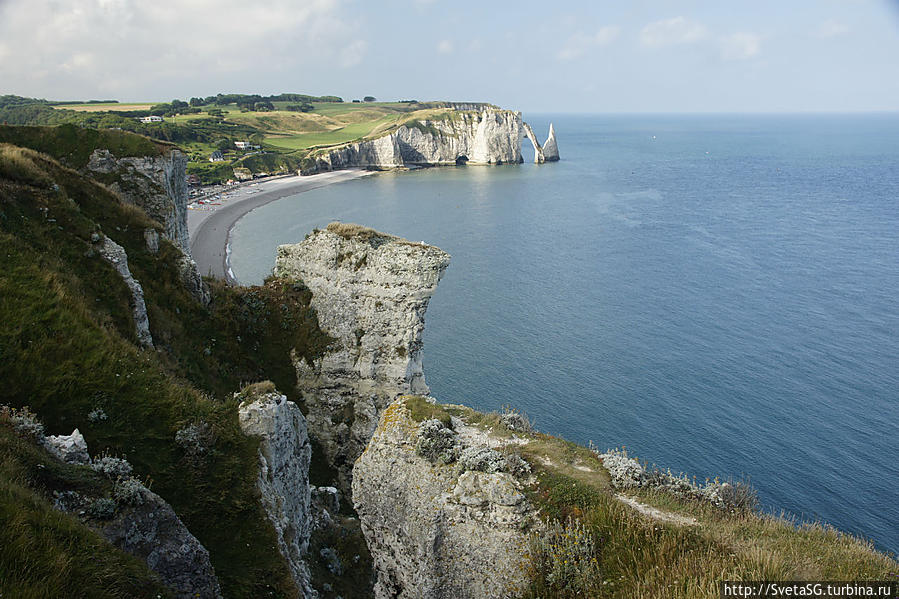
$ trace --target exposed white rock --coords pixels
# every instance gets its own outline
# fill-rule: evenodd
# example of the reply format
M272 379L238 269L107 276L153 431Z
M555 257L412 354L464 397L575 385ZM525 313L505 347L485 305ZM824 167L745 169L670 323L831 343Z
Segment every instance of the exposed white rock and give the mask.
M551 122L547 140L543 145L542 150L543 155L546 162L558 161L560 158L553 124Z
M545 158L543 149L540 145L533 130L529 124L525 123L523 125L525 135L526 135L533 145L535 153L535 163L541 164L545 162Z
M505 472L460 471L458 464L433 464L415 451L418 427L401 400L386 408L368 448L356 462L352 484L353 500L375 565L376 575L375 594L377 598L425 599L484 599L517 596L526 587L529 532L540 523L536 511L520 491L526 483Z
M307 420L310 433L321 445L328 460L340 472L339 487L348 492L352 464L362 452L377 424L381 411L398 395L408 393L427 393L421 354L425 310L450 259L448 254L436 247L408 241L358 226L332 223L327 230L315 231L300 244L279 246L274 272L276 276L302 280L313 293L311 304L316 311L321 329L336 340L330 350L310 365L304 359L295 359L299 387L307 408Z
M346 145L339 148L322 152L316 159L318 170L331 170L353 166L361 167L393 168L405 165L503 164L521 163L522 126L521 113L491 108L480 110L448 110L442 115L429 119L424 119L401 126L394 131L378 138Z
M259 476L257 482L263 506L277 534L279 550L289 565L293 579L306 598L318 596L311 586L309 569L304 560L307 551L312 527L310 486L308 476L311 451L305 420L299 408L280 393L265 393L241 403L238 410L240 424L244 434L261 437L259 452Z
M85 439L77 428L69 435L48 436L44 440L44 444L46 448L58 458L67 463L86 465L90 463L90 457Z
M127 254L123 248L108 237L104 237L99 242L95 243L95 247L100 255L115 268L129 289L132 295L131 306L138 341L144 348L153 348L153 341L149 327L149 321L142 288L139 282L133 278L128 266Z
M153 254L157 254L159 250L159 236L157 230L152 228L149 228L144 231L144 237L147 248L148 251Z

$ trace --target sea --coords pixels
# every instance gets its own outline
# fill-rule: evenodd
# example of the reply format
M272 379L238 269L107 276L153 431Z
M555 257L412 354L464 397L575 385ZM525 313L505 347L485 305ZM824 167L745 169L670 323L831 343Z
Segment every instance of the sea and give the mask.
M285 198L251 212L236 225L232 237L232 268L241 283L258 283L272 271L277 245L300 242L309 231L335 220L360 223L413 240L438 245L453 257L427 312L423 363L432 395L443 403L462 403L488 412L510 406L527 413L539 430L603 449L624 446L631 456L699 478L750 479L766 511L823 522L872 540L881 549L899 553L899 114L745 115L523 115L541 136L555 124L562 161L533 165L533 150L525 139L524 165L447 167L385 173Z

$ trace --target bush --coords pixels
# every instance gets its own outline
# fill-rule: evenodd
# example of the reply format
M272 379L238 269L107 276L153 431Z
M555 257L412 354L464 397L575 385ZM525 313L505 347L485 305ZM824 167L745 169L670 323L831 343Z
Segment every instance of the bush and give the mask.
M459 454L459 449L457 435L440 420L436 419L431 419L421 422L416 438L416 452L421 456L427 459L432 463L438 463L448 464L454 462Z
M15 431L22 436L35 439L39 441L44 440L44 427L35 414L31 412L28 406L18 409L3 405L5 406L0 406L0 419L10 423Z
M117 505L124 505L137 506L144 504L146 487L138 480L130 476L124 477L117 478L113 492L113 496Z
M106 520L110 519L114 516L116 508L116 502L110 498L98 498L91 502L88 508L88 514L93 518L100 520Z
M211 430L208 424L204 422L200 422L191 424L177 431L175 435L175 443L184 450L187 456L192 458L196 458L206 453L211 445Z
M531 587L529 595L535 597L576 598L597 596L602 586L602 580L598 558L598 545L592 532L580 521L569 517L564 526L557 520L548 525L548 529L531 536L531 559L530 568Z
M500 418L503 425L510 430L514 432L529 433L533 433L533 424L525 413L516 410L506 405Z
M104 455L94 460L91 465L92 469L104 475L111 480L115 480L124 477L128 477L132 472L132 467L127 460L109 455Z

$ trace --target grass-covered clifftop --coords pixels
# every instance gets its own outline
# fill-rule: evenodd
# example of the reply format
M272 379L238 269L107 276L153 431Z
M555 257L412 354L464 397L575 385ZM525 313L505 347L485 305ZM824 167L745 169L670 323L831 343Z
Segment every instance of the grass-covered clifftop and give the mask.
M259 109L242 101L236 94L206 98L203 105L172 108L171 104L154 105L150 103L135 105L113 103L55 104L28 98L19 98L4 104L0 97L0 121L15 125L62 125L70 128L70 138L76 138L75 131L88 130L94 133L77 133L88 148L94 142L84 136L103 135L109 144L116 144L116 136L134 141L134 136L126 137L124 131L138 133L158 141L178 144L189 157L188 170L206 183L219 183L234 177L234 167L244 168L255 174L292 173L303 167L306 158L325 149L384 135L404 124L428 130L422 121L449 118L457 111L493 107L489 104L438 102L343 102L337 97L310 97L300 111L295 100L272 100ZM140 123L137 117L159 112L167 107L169 111L160 123ZM61 160L63 151L44 145L37 148ZM224 151L224 161L212 163L209 159L215 149ZM237 149L235 142L250 142L260 148ZM17 143L15 139L0 139L8 143ZM116 156L129 155L119 153L107 146Z
M448 426L453 418L478 429L506 454L516 454L529 464L531 476L522 482L529 501L538 509L546 526L535 531L527 557L530 564L530 587L523 596L537 598L595 597L629 599L637 597L719 598L718 581L729 580L894 580L899 572L899 562L877 551L870 543L819 523L802 523L758 511L748 488L738 486L730 496L725 495L728 485L709 483L724 499L693 492L685 480L652 470L644 485L625 488L609 471L617 460L628 459L622 451L605 454L531 429L526 417L516 412L484 414L463 406L434 404L421 397L410 397L403 401L412 419L420 423L434 418Z
M236 289L213 285L213 303L208 309L197 303L180 282L177 248L163 240L156 255L148 249L144 236L146 229L163 230L138 209L124 204L106 188L40 152L0 143L0 381L0 405L29 406L43 421L49 434L66 434L79 427L92 452L127 456L139 477L171 504L191 532L207 547L226 597L293 596L293 583L276 547L274 533L259 504L256 490L257 442L240 433L232 394L245 382L270 378L286 391L295 387L290 350L311 358L327 343L309 306L310 293L300 285L271 281L264 286ZM25 547L23 551L0 553L3 589L17 589L31 575L72 563L71 576L80 576L76 563L85 549L71 543L90 532L49 507L52 486L42 479L20 474L14 463L0 472L5 513L33 514L32 521L59 522L60 534L46 534L42 527L0 527L0 546ZM25 129L0 127L0 137L54 153L74 166L97 147L118 144L137 153L155 150L156 143L130 134L65 128ZM128 289L112 267L96 254L91 237L107 235L126 249L132 274L142 284L156 350L142 351L137 348ZM193 424L203 424L202 450L177 444L175 434ZM48 550L30 553L26 547L42 545ZM115 589L116 579L96 583Z

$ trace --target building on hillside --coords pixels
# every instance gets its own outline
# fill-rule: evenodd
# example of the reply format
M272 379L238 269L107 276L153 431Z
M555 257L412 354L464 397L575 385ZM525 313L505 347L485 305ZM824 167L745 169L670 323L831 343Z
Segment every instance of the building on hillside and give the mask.
M222 151L220 150L215 150L210 156L209 161L212 162L219 162L224 161L224 157Z
M139 121L142 123L151 123L162 122L164 121L163 117L159 116L152 115L152 116L139 117Z
M261 146L252 144L252 143L245 141L235 141L234 144L237 149L242 150L255 150L260 149Z

